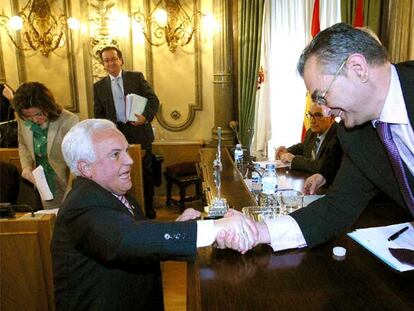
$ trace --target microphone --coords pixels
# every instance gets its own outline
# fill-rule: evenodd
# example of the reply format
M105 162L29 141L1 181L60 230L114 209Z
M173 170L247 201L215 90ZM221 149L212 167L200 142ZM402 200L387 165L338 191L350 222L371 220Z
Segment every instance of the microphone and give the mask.
M3 125L16 122L16 119L12 119L14 120L11 120L0 122L0 125Z
M238 125L238 121L233 120L229 122L229 126L232 130L234 133L236 137L237 143L241 144L241 143L237 130Z
M14 218L15 216L16 211L19 212L30 212L32 217L34 218L35 216L33 208L30 205L26 204L16 204L4 203L0 203L0 218Z

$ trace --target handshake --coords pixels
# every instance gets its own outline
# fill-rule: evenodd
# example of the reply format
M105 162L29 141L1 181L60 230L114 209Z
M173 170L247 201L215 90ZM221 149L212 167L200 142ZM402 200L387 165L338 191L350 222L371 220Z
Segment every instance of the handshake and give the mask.
M267 227L264 222L255 222L240 212L230 209L223 218L214 221L214 230L213 234L217 247L221 249L228 248L238 251L243 254L252 248L259 244L270 243L270 235ZM201 213L193 209L189 208L182 213L175 221L184 221L200 217Z

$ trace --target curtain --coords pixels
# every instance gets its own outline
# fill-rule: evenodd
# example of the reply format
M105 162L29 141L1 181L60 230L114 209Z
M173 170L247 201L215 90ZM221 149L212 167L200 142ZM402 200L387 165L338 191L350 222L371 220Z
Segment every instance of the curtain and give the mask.
M271 3L271 44L270 67L269 68L271 96L272 139L269 143L269 157L273 157L273 148L283 145L288 146L300 142L305 108L306 89L302 78L297 74L296 66L302 51L311 38L310 33L314 1L304 0L273 0ZM320 24L321 30L341 20L340 11L340 0L320 0Z
M414 59L414 0L399 0L395 1L391 1L390 4L389 11L388 32L386 36L388 38L388 42L383 43L387 46L391 61L392 62L397 63L403 61Z
M238 59L239 79L238 95L239 121L240 138L243 145L248 146L250 143L250 129L253 129L255 106L257 82L260 62L260 52L262 32L263 14L265 0L241 0L239 4L239 16L240 26Z
M254 118L254 133L249 153L259 159L267 157L267 144L271 137L271 108L270 104L271 100L271 95L269 87L269 70L270 42L270 1L266 0L264 6L261 50L259 74L257 83L256 100Z
M379 37L381 26L381 12L382 4L383 0L364 0L363 12L364 20L364 26L366 26L375 32ZM356 7L357 0L341 0L341 9L342 21L347 23L353 25L355 17Z

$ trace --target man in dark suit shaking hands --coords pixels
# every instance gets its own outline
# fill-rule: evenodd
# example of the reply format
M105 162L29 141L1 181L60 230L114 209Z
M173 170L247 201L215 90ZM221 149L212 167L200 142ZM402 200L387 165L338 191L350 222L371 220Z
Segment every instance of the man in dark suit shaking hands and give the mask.
M141 72L136 72L121 70L124 63L121 50L113 46L107 46L100 51L100 56L103 66L109 75L94 84L94 114L96 118L104 118L110 120L116 124L118 129L122 132L130 144L141 144L142 149L146 151L143 161L144 195L146 216L150 218L155 218L156 214L153 205L154 186L152 166L152 143L154 139L151 123L157 112L159 107L159 101L153 90L146 80ZM125 96L129 94L136 94L148 99L145 109L142 114L136 114L136 121L131 122L127 120L125 112Z
M342 121L338 128L337 133L344 155L338 172L333 183L325 197L312 203L306 207L284 216L258 224L262 243L270 243L274 250L302 247L313 247L348 229L358 218L374 196L381 191L407 212L407 220L412 220L414 213L413 191L414 183L414 60L394 65L390 63L386 50L378 41L366 32L343 23L338 23L320 32L303 51L297 66L298 71L303 78L307 88L312 95L313 101L321 105L327 114L341 117Z
M196 248L211 245L223 231L231 230L233 239L229 246L243 253L252 246L257 236L257 231L252 221L240 213L233 214L218 220L189 220L199 216L194 209L192 214L185 211L179 218L178 222L160 223L146 219L134 198L126 194L132 185L130 172L133 161L128 153L129 143L111 121L100 119L88 119L77 124L67 133L62 143L63 156L72 173L77 176L71 189L61 206L56 221L51 246L53 269L56 311L87 311L92 310L107 311L150 310L159 311L163 310L163 300L160 260L195 260Z

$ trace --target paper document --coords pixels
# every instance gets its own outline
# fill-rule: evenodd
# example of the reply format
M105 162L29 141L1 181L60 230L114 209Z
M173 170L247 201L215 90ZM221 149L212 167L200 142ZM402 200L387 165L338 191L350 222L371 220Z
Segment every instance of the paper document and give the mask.
M54 208L56 209L52 209L40 210L35 212L36 215L50 214L54 214L57 215L57 214L59 210L59 208Z
M126 117L127 121L131 121L133 122L137 121L135 114L139 114L141 115L143 113L147 103L148 99L139 95L135 94L129 94L127 95L126 96L126 110L125 108Z
M34 176L36 188L37 188L41 197L41 199L45 201L54 199L53 198L53 194L52 194L48 184L46 178L43 167L40 164L37 168L32 171L33 176Z
M292 185L291 184L286 178L287 177L283 175L279 175L278 177L277 175L278 186L278 190L289 190L293 189Z
M284 163L280 160L275 160L271 161L270 160L266 161L257 161L253 163L259 163L262 168L265 168L266 166L266 164L275 164L276 166L276 168L281 168L288 167L291 165L288 163Z
M414 266L402 263L398 260L390 253L389 248L395 249L400 248L414 250L414 230L413 223L408 222L399 224L387 226L362 229L358 229L348 235L357 242L394 269L402 272L410 270L414 270ZM392 241L387 241L390 236L408 225L408 229Z

